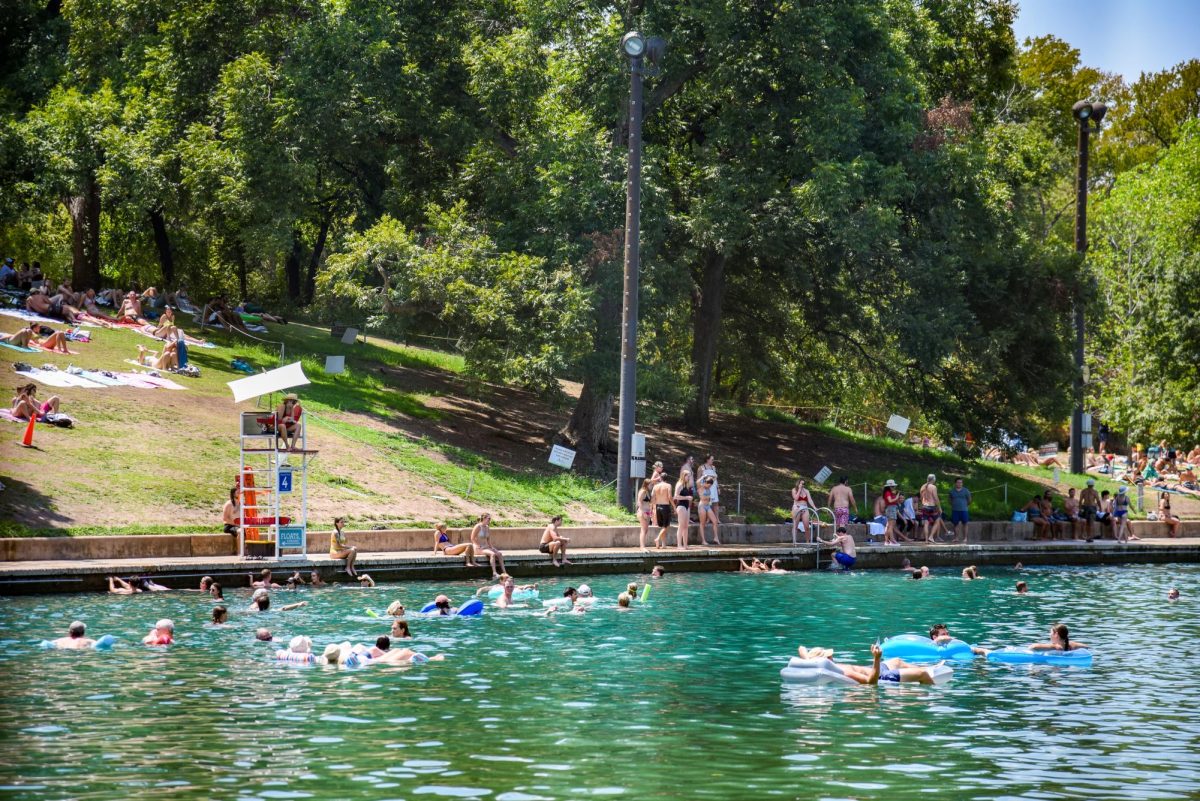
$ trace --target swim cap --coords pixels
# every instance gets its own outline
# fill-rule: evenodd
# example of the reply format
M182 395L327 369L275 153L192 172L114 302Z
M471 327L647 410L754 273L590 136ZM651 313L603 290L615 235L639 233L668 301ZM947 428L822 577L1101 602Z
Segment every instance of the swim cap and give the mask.
M591 597L593 593L589 585L585 584L581 584L577 589L578 594L583 597Z

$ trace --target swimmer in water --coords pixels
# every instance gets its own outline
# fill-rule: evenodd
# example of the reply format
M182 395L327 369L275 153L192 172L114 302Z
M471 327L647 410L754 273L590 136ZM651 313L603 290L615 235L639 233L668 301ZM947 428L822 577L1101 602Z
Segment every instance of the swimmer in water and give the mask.
M972 565L962 569L962 579L967 580L973 580L980 579L980 577L976 566Z
M630 593L626 592L618 594L618 609L630 609L632 599Z
M439 594L435 599L434 604L437 610L437 614L443 616L447 616L451 614L451 600L445 594Z
M111 576L108 579L109 587L108 592L111 594L130 595L144 591L141 580L136 577L127 582L119 577Z
M656 565L652 568L651 577L654 578L659 578L664 576L665 572L665 568L660 565Z
M373 588L375 585L374 579L368 574L364 573L357 576L361 588Z
M923 572L917 568L911 570L910 576L912 580L921 580L924 576Z
M926 566L921 566L920 570L923 579L930 578L931 573L930 572L930 568Z
M77 620L71 623L68 630L68 636L57 639L53 641L54 647L60 649L87 649L95 646L95 640L86 637L86 625L82 622Z
M281 589L281 586L273 581L272 572L269 568L263 568L259 579L255 579L253 574L247 574L250 580L250 587L254 588L273 589Z
M1168 593L1168 601L1176 601L1180 599L1180 592L1178 588L1171 588Z
M371 664L411 665L415 657L419 658L425 656L407 648L392 649L389 638L384 636L377 639L376 645L370 652L372 656ZM430 661L443 661L445 658L443 654L437 654L426 658ZM419 661L426 661L424 658Z
M210 588L214 581L211 576L205 576L201 578L199 585L199 591L205 593L209 592Z
M740 567L738 572L761 573L766 572L770 569L766 564L762 562L756 557L752 557L752 562L748 564L743 558L739 558Z
M392 639L411 639L413 636L411 632L407 620L395 619L392 623L390 634Z
M936 624L929 629L929 637L936 645L945 645L951 642L954 638L950 633L946 624ZM985 656L990 652L982 647L970 646L973 653L979 656Z
M167 646L173 644L174 623L169 619L160 619L147 636L143 638L142 643L146 645L157 646Z
M871 649L873 660L870 668L842 663L837 663L830 659L833 651L823 648L808 649L801 645L797 650L801 659L828 659L828 664L859 684L877 684L881 682L935 684L928 667L915 666L896 658L882 660L882 652L879 644L872 644Z
M768 572L775 574L781 574L789 572L781 566L780 560L776 559L771 562L770 568Z
M1030 650L1037 651L1058 651L1065 652L1080 649L1087 649L1088 645L1070 640L1068 628L1065 624L1059 623L1050 628L1050 643L1034 643L1029 646Z
M475 597L491 593L494 589L502 592L505 582L512 577L506 573L502 573L495 584L488 584L478 589L475 593ZM523 591L530 592L537 589L538 584L526 584L524 585L515 585L514 591Z
M217 626L225 625L228 621L228 611L226 607L222 605L219 605L212 608L212 625Z
M626 591L632 599L637 597L638 584L634 582L630 582L627 586Z
M504 582L502 586L502 594L495 600L495 605L500 608L508 608L514 605L514 599L513 595L515 588L515 584L510 575Z
M1024 566L1022 562L1019 561L1015 564L1014 569L1017 570L1023 570Z
M386 611L386 615L395 618L404 618L406 615L406 611L402 601L397 600L388 605Z
M1018 581L1016 584L1016 594L1028 594L1028 584L1024 581Z
M273 634L269 629L263 628L258 628L255 633L256 640L266 642L273 642Z
M325 586L325 582L321 578L320 573L316 570L312 570L310 574L309 584L313 587Z
M906 557L903 560L901 568L902 571L911 573L912 569L912 565L910 559Z

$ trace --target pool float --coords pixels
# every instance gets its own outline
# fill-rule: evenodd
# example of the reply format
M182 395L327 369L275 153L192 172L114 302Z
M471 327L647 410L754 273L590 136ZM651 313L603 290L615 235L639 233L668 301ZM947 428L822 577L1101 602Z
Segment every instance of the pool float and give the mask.
M278 650L275 655L277 660L300 663L315 663L317 656L309 652L296 652L289 650Z
M567 607L572 606L570 599L566 597L559 597L541 601L544 607ZM594 604L597 599L593 596L579 597L575 600L574 605L585 606Z
M535 589L528 590L526 589L514 589L513 596L513 600L537 600L539 597L539 590ZM503 594L503 588L495 585L489 589L488 598L494 600Z
M883 659L899 658L909 662L932 662L944 660L969 661L975 657L969 644L957 639L952 639L944 644L939 645L926 636L914 634L905 634L889 638L881 644Z
M115 635L103 635L95 640L92 649L100 651L107 651L112 649L116 641ZM39 644L39 646L46 649L69 650L88 650L86 649L80 649L58 648L54 641L46 640L42 640Z
M482 600L476 598L468 601L461 606L451 610L450 616L479 616L483 614L484 604ZM444 616L437 614L438 610L434 602L430 602L420 610L422 614L431 614L434 616Z
M646 603L649 596L650 592L651 585L647 583L644 587L641 597L640 602L642 603Z
M1045 664L1063 666L1091 667L1093 657L1089 649L1076 649L1069 651L1036 651L1022 647L1006 647L989 652L987 656L988 661L1013 664Z
M826 658L803 659L799 657L792 657L788 665L781 670L781 678L785 683L794 684L806 683L811 684L859 684L855 680L847 676L830 660ZM942 684L953 676L953 669L943 663L924 668L930 675L935 684ZM880 684L891 684L895 682L881 681Z

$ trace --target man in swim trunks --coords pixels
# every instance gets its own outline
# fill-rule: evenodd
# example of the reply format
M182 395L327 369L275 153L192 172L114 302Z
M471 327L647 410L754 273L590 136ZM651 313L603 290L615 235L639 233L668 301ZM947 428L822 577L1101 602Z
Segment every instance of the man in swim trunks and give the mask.
M96 641L85 636L86 632L86 625L80 621L75 621L70 624L67 637L59 638L53 641L54 647L60 649L85 649L94 647Z
M1097 513L1100 507L1100 498L1095 488L1095 480L1088 478L1085 489L1081 492L1079 500L1080 508L1080 517L1084 524L1085 534L1088 541L1093 540L1093 522L1097 520Z
M845 526L836 527L835 537L829 540L818 537L819 542L836 547L838 551L834 554L834 558L844 571L849 571L856 562L856 551L854 539L847 532Z
M931 525L936 520L940 519L941 510L935 474L928 474L926 483L921 487L919 495L921 507L921 518L923 522L923 535L927 545L936 543L937 526L934 526L931 534Z
M877 684L882 681L898 683L902 682L932 685L934 681L928 668L911 665L897 658L882 660L882 651L878 643L871 646L872 660L871 668L835 662L827 658L833 653L827 649L807 649L801 645L798 650L801 659L823 658L828 659L828 665L859 684Z
M655 516L655 524L661 528L655 539L655 547L659 549L665 547L666 537L671 524L673 509L674 492L670 481L661 480L651 489L651 500L654 506Z
M572 563L566 557L566 550L569 539L558 534L558 527L562 521L562 515L555 515L543 532L539 547L539 551L550 556L552 565L556 567Z
M857 514L857 507L853 492L848 485L848 480L847 476L840 476L837 485L830 491L828 501L834 513L835 528L843 528L849 525L851 509Z

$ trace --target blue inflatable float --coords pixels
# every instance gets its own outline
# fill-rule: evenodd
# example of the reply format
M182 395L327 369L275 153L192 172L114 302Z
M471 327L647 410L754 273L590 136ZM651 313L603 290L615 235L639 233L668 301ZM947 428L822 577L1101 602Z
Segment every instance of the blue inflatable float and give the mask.
M513 596L513 600L535 600L539 599L539 590L535 589L514 589ZM489 588L488 597L493 600L500 597L503 593L502 587L495 585Z
M468 601L458 608L451 610L450 616L478 616L482 615L484 607L483 601L476 598ZM430 614L438 616L438 610L434 602L430 602L420 610L422 614Z
M990 652L987 656L988 661L1013 664L1042 664L1066 666L1091 667L1093 658L1089 649L1077 649L1070 651L1059 651L1055 650L1037 651L1021 647L1006 647Z
M958 639L954 639L939 645L928 637L916 634L905 634L889 638L881 644L884 659L899 658L909 662L935 662L944 660L963 661L970 661L975 657L970 645Z

